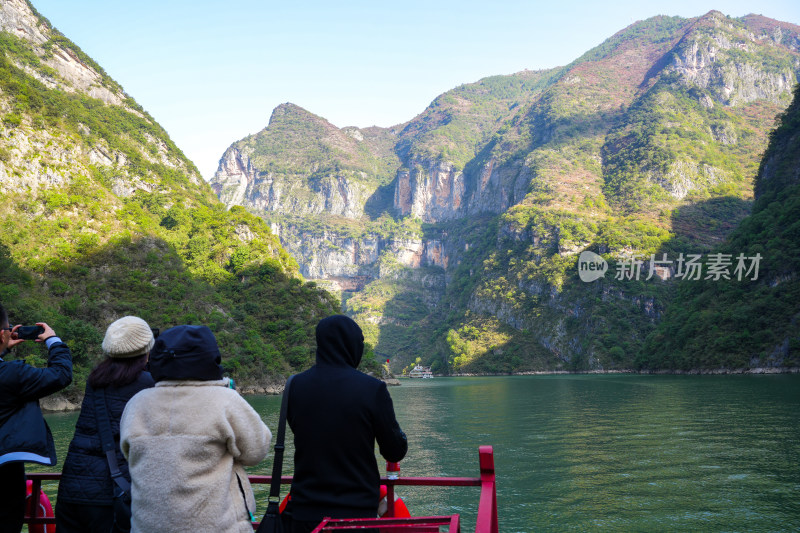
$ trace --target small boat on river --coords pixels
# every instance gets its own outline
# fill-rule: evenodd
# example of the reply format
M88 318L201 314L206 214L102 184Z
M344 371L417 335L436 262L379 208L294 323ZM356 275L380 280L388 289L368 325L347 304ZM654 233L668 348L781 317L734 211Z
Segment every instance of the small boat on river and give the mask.
M475 533L499 533L496 490L496 481L492 446L480 446L479 451L479 477L385 477L381 479L381 484L386 486L387 512L379 518L355 519L339 519L325 518L312 533L340 531L359 531L365 528L371 528L382 533L439 533L443 526L450 533L461 533L461 520L458 514L446 514L431 516L395 517L395 486L421 487L480 487ZM32 481L30 501L34 503L26 510L25 522L31 531L56 522L52 516L43 516L38 505L43 481L60 480L60 473L27 473L27 478ZM271 476L249 475L251 484L270 485ZM291 485L292 476L281 476L281 485ZM253 522L253 530L257 529L259 522Z
M408 377L411 378L421 378L426 379L433 378L434 376L430 368L431 367L426 367L419 365L417 365L409 372Z

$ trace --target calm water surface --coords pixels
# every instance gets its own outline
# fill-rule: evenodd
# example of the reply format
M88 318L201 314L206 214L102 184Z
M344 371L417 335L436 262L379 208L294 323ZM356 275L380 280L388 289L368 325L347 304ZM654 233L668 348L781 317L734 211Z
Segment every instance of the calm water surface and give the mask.
M403 476L478 476L478 445L494 445L501 532L568 531L800 531L800 375L753 376L552 375L536 376L402 380L403 386L390 388L400 424L409 436L410 452L401 465ZM413 514L461 514L468 531L473 531L479 493L477 488L399 489ZM63 460L78 414L47 415ZM248 398L273 431L277 425L280 397L259 396ZM272 453L265 462L248 470L252 473L270 473ZM288 442L284 472L291 474L292 449ZM258 490L260 513L265 509L266 489Z

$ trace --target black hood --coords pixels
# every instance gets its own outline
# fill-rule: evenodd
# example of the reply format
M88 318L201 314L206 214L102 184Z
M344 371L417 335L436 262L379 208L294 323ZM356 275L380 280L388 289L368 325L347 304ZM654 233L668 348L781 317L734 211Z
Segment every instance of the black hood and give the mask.
M215 337L209 328L205 326L197 326L183 325L168 329L159 335L150 354L150 371L155 381L168 380L199 380L206 381L222 379L221 357Z
M316 359L317 363L340 366L349 366L355 368L359 365L364 351L364 338L360 327L349 317L342 315L333 315L320 321L316 328L316 338L317 346Z

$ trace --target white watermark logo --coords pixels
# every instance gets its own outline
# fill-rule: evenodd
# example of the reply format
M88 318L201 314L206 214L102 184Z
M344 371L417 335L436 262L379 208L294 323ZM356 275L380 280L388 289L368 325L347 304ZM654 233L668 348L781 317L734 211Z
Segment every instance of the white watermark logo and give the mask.
M602 256L590 251L584 251L579 255L578 266L580 279L585 282L591 282L603 277L608 269L608 263Z
M668 259L666 253L659 258L653 253L648 260L634 255L618 258L614 280L649 280L654 277L664 280L671 278L694 281L699 280L719 281L720 279L741 281L747 279L754 281L758 279L761 254L757 253L753 256L745 256L742 252L734 257L733 254L713 253L707 254L705 262L701 254L680 254L675 261ZM608 264L602 256L589 251L583 251L579 257L578 266L580 279L585 282L591 282L603 277L608 268Z

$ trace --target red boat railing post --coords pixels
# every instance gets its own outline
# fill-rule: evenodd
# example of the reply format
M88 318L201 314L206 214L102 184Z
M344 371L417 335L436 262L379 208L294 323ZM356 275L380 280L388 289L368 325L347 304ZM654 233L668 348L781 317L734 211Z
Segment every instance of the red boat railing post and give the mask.
M387 502L387 510L384 516L391 518L395 516L395 494L394 489L395 485L394 481L399 478L400 467L399 463L386 461L386 470L387 474L386 478L387 496L386 494Z
M459 515L455 514L456 515L452 515L448 530L448 533L461 533L460 526L460 522Z
M27 518L38 519L39 509L39 504L41 496L41 480L37 478L33 478L31 486L31 493L27 508Z
M476 533L499 533L498 522L496 490L496 479L492 446L480 446L479 451L479 456L481 487L481 492L477 519L476 524Z
M387 510L384 516L389 517L395 517L394 508L395 495L394 492L394 486L392 482L387 482Z

